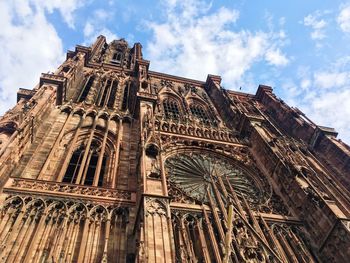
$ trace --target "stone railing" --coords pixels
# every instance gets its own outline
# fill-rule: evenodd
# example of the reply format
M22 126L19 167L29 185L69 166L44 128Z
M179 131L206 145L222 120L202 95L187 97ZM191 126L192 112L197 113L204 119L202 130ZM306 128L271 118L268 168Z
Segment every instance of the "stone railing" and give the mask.
M227 128L222 128L216 127L212 125L207 125L203 123L200 123L200 121L190 120L185 121L181 119L177 120L162 118L162 116L156 116L155 123L155 129L158 131L183 135L200 137L209 139L236 143L240 141L237 138L237 133Z
M79 198L96 200L115 201L136 202L136 193L130 191L117 189L89 186L64 183L49 181L38 180L23 178L10 178L6 184L4 188L4 192L19 192L42 195L46 195L59 196L69 198Z

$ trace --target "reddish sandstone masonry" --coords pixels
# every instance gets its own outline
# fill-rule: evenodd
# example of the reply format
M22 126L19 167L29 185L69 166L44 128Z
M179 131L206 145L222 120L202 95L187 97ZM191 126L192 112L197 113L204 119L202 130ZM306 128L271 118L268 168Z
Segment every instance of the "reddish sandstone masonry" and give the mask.
M74 51L68 51L66 59L54 73L42 74L38 85L32 90L22 89L18 91L17 104L0 118L0 188L1 192L0 233L0 262L222 262L228 252L232 262L345 262L349 258L350 232L350 147L337 139L334 129L316 125L299 110L291 107L275 96L271 87L260 85L255 95L223 89L220 76L208 75L205 82L148 70L151 63L143 58L141 43L136 43L131 48L123 38L107 44L104 36L99 36L91 47L77 46ZM231 241L225 246L229 216L227 212L229 205L233 206Z

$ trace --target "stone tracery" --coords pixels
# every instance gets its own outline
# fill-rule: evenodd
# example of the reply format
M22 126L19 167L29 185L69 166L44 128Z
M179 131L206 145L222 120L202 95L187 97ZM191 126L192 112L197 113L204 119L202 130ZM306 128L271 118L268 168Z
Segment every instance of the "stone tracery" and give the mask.
M229 163L214 157L203 154L193 153L195 154L183 154L168 158L165 163L168 173L168 178L171 182L176 184L190 196L201 202L207 203L208 199L206 195L206 188L209 188L211 193L213 193L212 184L218 184L220 180L225 186L228 189L226 177L240 197L244 196L250 203L257 204L264 203L266 197L263 191L262 182L257 182L261 185L257 185L255 180L241 169Z
M126 239L126 228L128 221L128 208L110 206L106 207L99 205L85 204L80 202L64 201L31 197L12 196L6 200L0 214L0 245L1 249L0 256L2 261L17 262L23 260L27 260L35 262L40 261L46 261L50 259L55 261L75 262L82 256L85 262L96 262L108 257L108 261L112 260L117 254L119 258L125 257L125 250L120 246ZM88 244L96 241L102 245L94 247L87 246L85 242ZM18 253L19 245L28 249L22 249ZM33 238L29 243L29 237ZM10 241L16 239L16 243ZM107 247L109 247L107 256Z

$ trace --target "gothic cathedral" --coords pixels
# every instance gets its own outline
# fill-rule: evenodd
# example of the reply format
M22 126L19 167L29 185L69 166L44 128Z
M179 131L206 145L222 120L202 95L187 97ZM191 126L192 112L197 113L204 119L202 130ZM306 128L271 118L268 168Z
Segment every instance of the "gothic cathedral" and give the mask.
M108 44L104 36L99 36L91 47L77 46L74 51L68 51L66 59L56 72L41 75L38 85L33 90L19 89L17 97L17 104L0 119L0 262L77 262L82 263L105 262L162 262L219 263L329 262L350 263L350 147L336 138L337 134L332 128L318 126L296 108L290 107L274 95L272 87L260 85L255 95L223 89L220 76L208 75L205 82L148 70L150 62L142 57L142 44L136 43L131 48L124 39L115 40Z

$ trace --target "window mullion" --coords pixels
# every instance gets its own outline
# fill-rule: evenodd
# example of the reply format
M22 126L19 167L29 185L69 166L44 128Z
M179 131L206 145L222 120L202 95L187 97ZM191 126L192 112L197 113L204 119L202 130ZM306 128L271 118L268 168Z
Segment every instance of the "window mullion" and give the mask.
M71 182L69 183L74 183L74 181L76 174L77 170L79 170L79 168L81 165L81 159L83 155L84 151L80 151L78 159L76 164L75 167L74 171L72 175Z
M91 128L90 136L87 143L84 156L83 157L82 161L77 178L77 182L79 182L81 181L81 177L83 173L84 169L86 165L86 160L88 157L88 155L91 145L94 134L96 128L98 116L96 115L93 123L92 130Z
M85 184L86 176L88 172L90 164L91 158L93 153L93 149L92 151L90 148L89 153L86 163L82 168L84 172L83 171L83 176L80 182L77 179L76 183L79 184Z
M106 144L108 132L109 124L109 120L107 120L106 128L102 144L98 159L97 166L95 172L93 183L94 186L96 186L98 185L99 177L101 176L100 171L101 173L101 167L105 151Z

